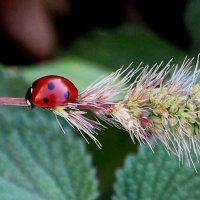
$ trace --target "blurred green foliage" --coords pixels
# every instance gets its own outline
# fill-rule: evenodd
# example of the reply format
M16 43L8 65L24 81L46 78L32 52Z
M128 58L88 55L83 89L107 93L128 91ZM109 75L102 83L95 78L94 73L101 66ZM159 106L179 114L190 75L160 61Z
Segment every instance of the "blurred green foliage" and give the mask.
M32 111L25 108L16 108L0 107L1 122L0 163L0 192L2 199L72 199L94 199L97 195L97 181L89 158L77 132L66 127L69 134L63 135L51 113L45 110L35 109ZM54 74L65 76L74 82L80 91L84 90L87 86L97 79L108 74L122 66L128 66L132 61L135 68L141 61L145 64L153 65L154 63L167 62L174 57L174 63L180 63L186 56L198 56L200 43L198 20L200 9L198 0L192 0L186 10L185 16L186 24L190 33L192 41L191 49L187 50L180 49L147 29L136 27L131 27L125 26L115 29L107 31L102 29L94 30L84 35L74 43L72 47L66 50L62 50L57 58L53 60L24 67L7 69L3 65L0 69L6 73L0 73L1 83L0 87L1 96L13 96L17 97L24 96L29 85L37 78L45 75ZM191 188L195 188L195 180L198 184L199 178L198 174L195 176L193 169L180 168L176 167L178 162L175 158L167 157L166 165L162 165L161 161L164 157L164 153L160 149L156 150L155 154L152 154L149 149L144 149L145 154L141 149L138 156L129 158L124 170L119 173L117 183L115 188L116 192L114 199L145 199L142 192L150 193L157 192L161 195L164 189L163 188L158 192L158 185L155 180L167 179L164 183L166 188L169 187L164 195L167 197L173 189L177 188L182 184L178 181L172 184L167 177L172 175L173 173L180 174L180 180L187 182L188 174L194 177ZM86 146L93 159L93 164L96 168L99 185L100 194L99 199L104 200L110 199L112 192L112 185L115 179L115 170L122 165L125 158L129 153L137 153L137 144L133 144L127 132L109 126L107 129L99 134L98 138L103 145L102 149L98 149L92 142ZM175 191L177 194L176 199L181 199L180 192ZM128 192L127 196L123 193L123 189ZM143 173L145 173L145 178L143 182ZM71 137L72 134L78 136L76 137ZM132 192L132 184L135 185ZM187 193L189 189L183 189ZM158 168L160 172L156 175ZM199 197L198 193L193 193ZM66 122L61 121L63 125ZM14 193L10 193L11 189Z
M199 53L200 41L200 31L199 20L198 20L200 17L200 1L196 0L190 0L186 8L185 16L185 20L186 26L190 35L192 39L191 41L191 45L190 49L191 53Z

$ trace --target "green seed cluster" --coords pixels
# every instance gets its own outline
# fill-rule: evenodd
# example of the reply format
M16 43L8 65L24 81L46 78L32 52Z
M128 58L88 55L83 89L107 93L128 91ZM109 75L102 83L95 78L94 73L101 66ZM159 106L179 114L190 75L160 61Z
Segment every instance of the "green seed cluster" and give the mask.
M164 132L164 128L173 131L181 130L188 134L200 135L200 85L196 84L190 89L192 90L187 92L185 91L173 91L173 89L165 87L163 88L157 88L148 93L149 98L148 103L150 112L148 114L148 119L153 122L156 128L159 129L159 132Z

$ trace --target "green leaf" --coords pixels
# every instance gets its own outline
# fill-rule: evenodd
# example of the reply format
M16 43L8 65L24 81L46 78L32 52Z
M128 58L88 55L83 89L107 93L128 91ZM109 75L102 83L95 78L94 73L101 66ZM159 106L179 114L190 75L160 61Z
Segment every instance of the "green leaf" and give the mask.
M26 68L21 68L20 70L26 81L30 83L30 84L36 79L43 76L48 75L53 75L51 74L59 75L63 76L71 80L79 89L79 90L83 90L94 81L102 75L106 75L110 73L110 70L103 68L103 66L99 64L88 61L87 60L76 57L71 56L67 56L65 57L56 59L51 61L25 67Z
M18 199L23 200L64 200L68 199L73 200L94 200L97 196L97 182L95 176L95 172L91 165L91 157L86 153L85 146L76 138L72 137L73 132L70 127L66 127L67 133L66 135L62 133L52 113L47 110L36 109L32 110L28 108L18 107L19 108L4 107L0 107L0 138L1 136L0 145L0 200L14 200ZM20 87L24 82L19 79L13 79L9 76L0 74L2 78L0 88L14 83ZM12 94L15 93L13 89Z
M101 29L91 32L77 41L72 48L68 51L68 55L77 56L77 57L92 61L99 64L111 69L117 69L122 66L128 66L131 62L135 63L134 67L143 61L145 63L151 65L156 64L154 63L164 61L168 62L171 58L175 58L180 61L185 57L185 53L168 42L159 37L150 31L146 29L138 28L134 27L130 28L125 27L121 27L118 29L114 29L110 31L106 31Z
M130 156L126 159L125 168L117 172L117 182L115 186L115 195L112 200L161 200L159 199L166 200L176 200L185 199L196 200L200 199L200 192L199 188L200 182L200 178L199 174L195 172L194 168L190 168L186 166L179 166L177 158L173 155L168 155L165 149L160 145L156 144L154 152L150 151L149 147L145 146L140 147L138 155L134 156ZM196 166L199 168L199 165Z

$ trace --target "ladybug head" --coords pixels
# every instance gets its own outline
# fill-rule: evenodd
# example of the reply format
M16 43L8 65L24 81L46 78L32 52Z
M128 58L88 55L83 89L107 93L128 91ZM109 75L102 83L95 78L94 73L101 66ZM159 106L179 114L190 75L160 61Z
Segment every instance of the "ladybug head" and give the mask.
M31 107L32 110L35 106L32 102L32 87L30 87L27 92L26 95L26 99L27 105Z

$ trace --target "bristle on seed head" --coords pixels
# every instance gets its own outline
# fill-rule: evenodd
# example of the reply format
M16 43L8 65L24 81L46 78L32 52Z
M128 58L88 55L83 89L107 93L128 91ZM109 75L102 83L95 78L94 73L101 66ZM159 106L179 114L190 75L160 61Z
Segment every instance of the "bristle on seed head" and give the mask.
M197 159L200 153L200 86L198 79L200 71L198 67L199 61L199 55L196 64L193 69L193 64L194 58L191 59L185 58L181 65L174 65L171 59L164 67L162 62L151 67L148 66L142 67L141 64L135 69L132 64L127 68L123 67L102 79L93 83L79 95L78 99L74 103L70 103L60 108L52 109L55 114L61 116L73 126L77 128L84 137L84 133L94 140L98 146L101 146L95 136L97 131L101 131L104 126L98 121L89 119L85 115L88 109L98 118L108 123L127 130L134 142L136 138L140 143L147 143L153 150L152 137L157 138L164 146L167 151L175 153L178 157L180 161L186 160L189 165L194 162L190 152L194 151Z

